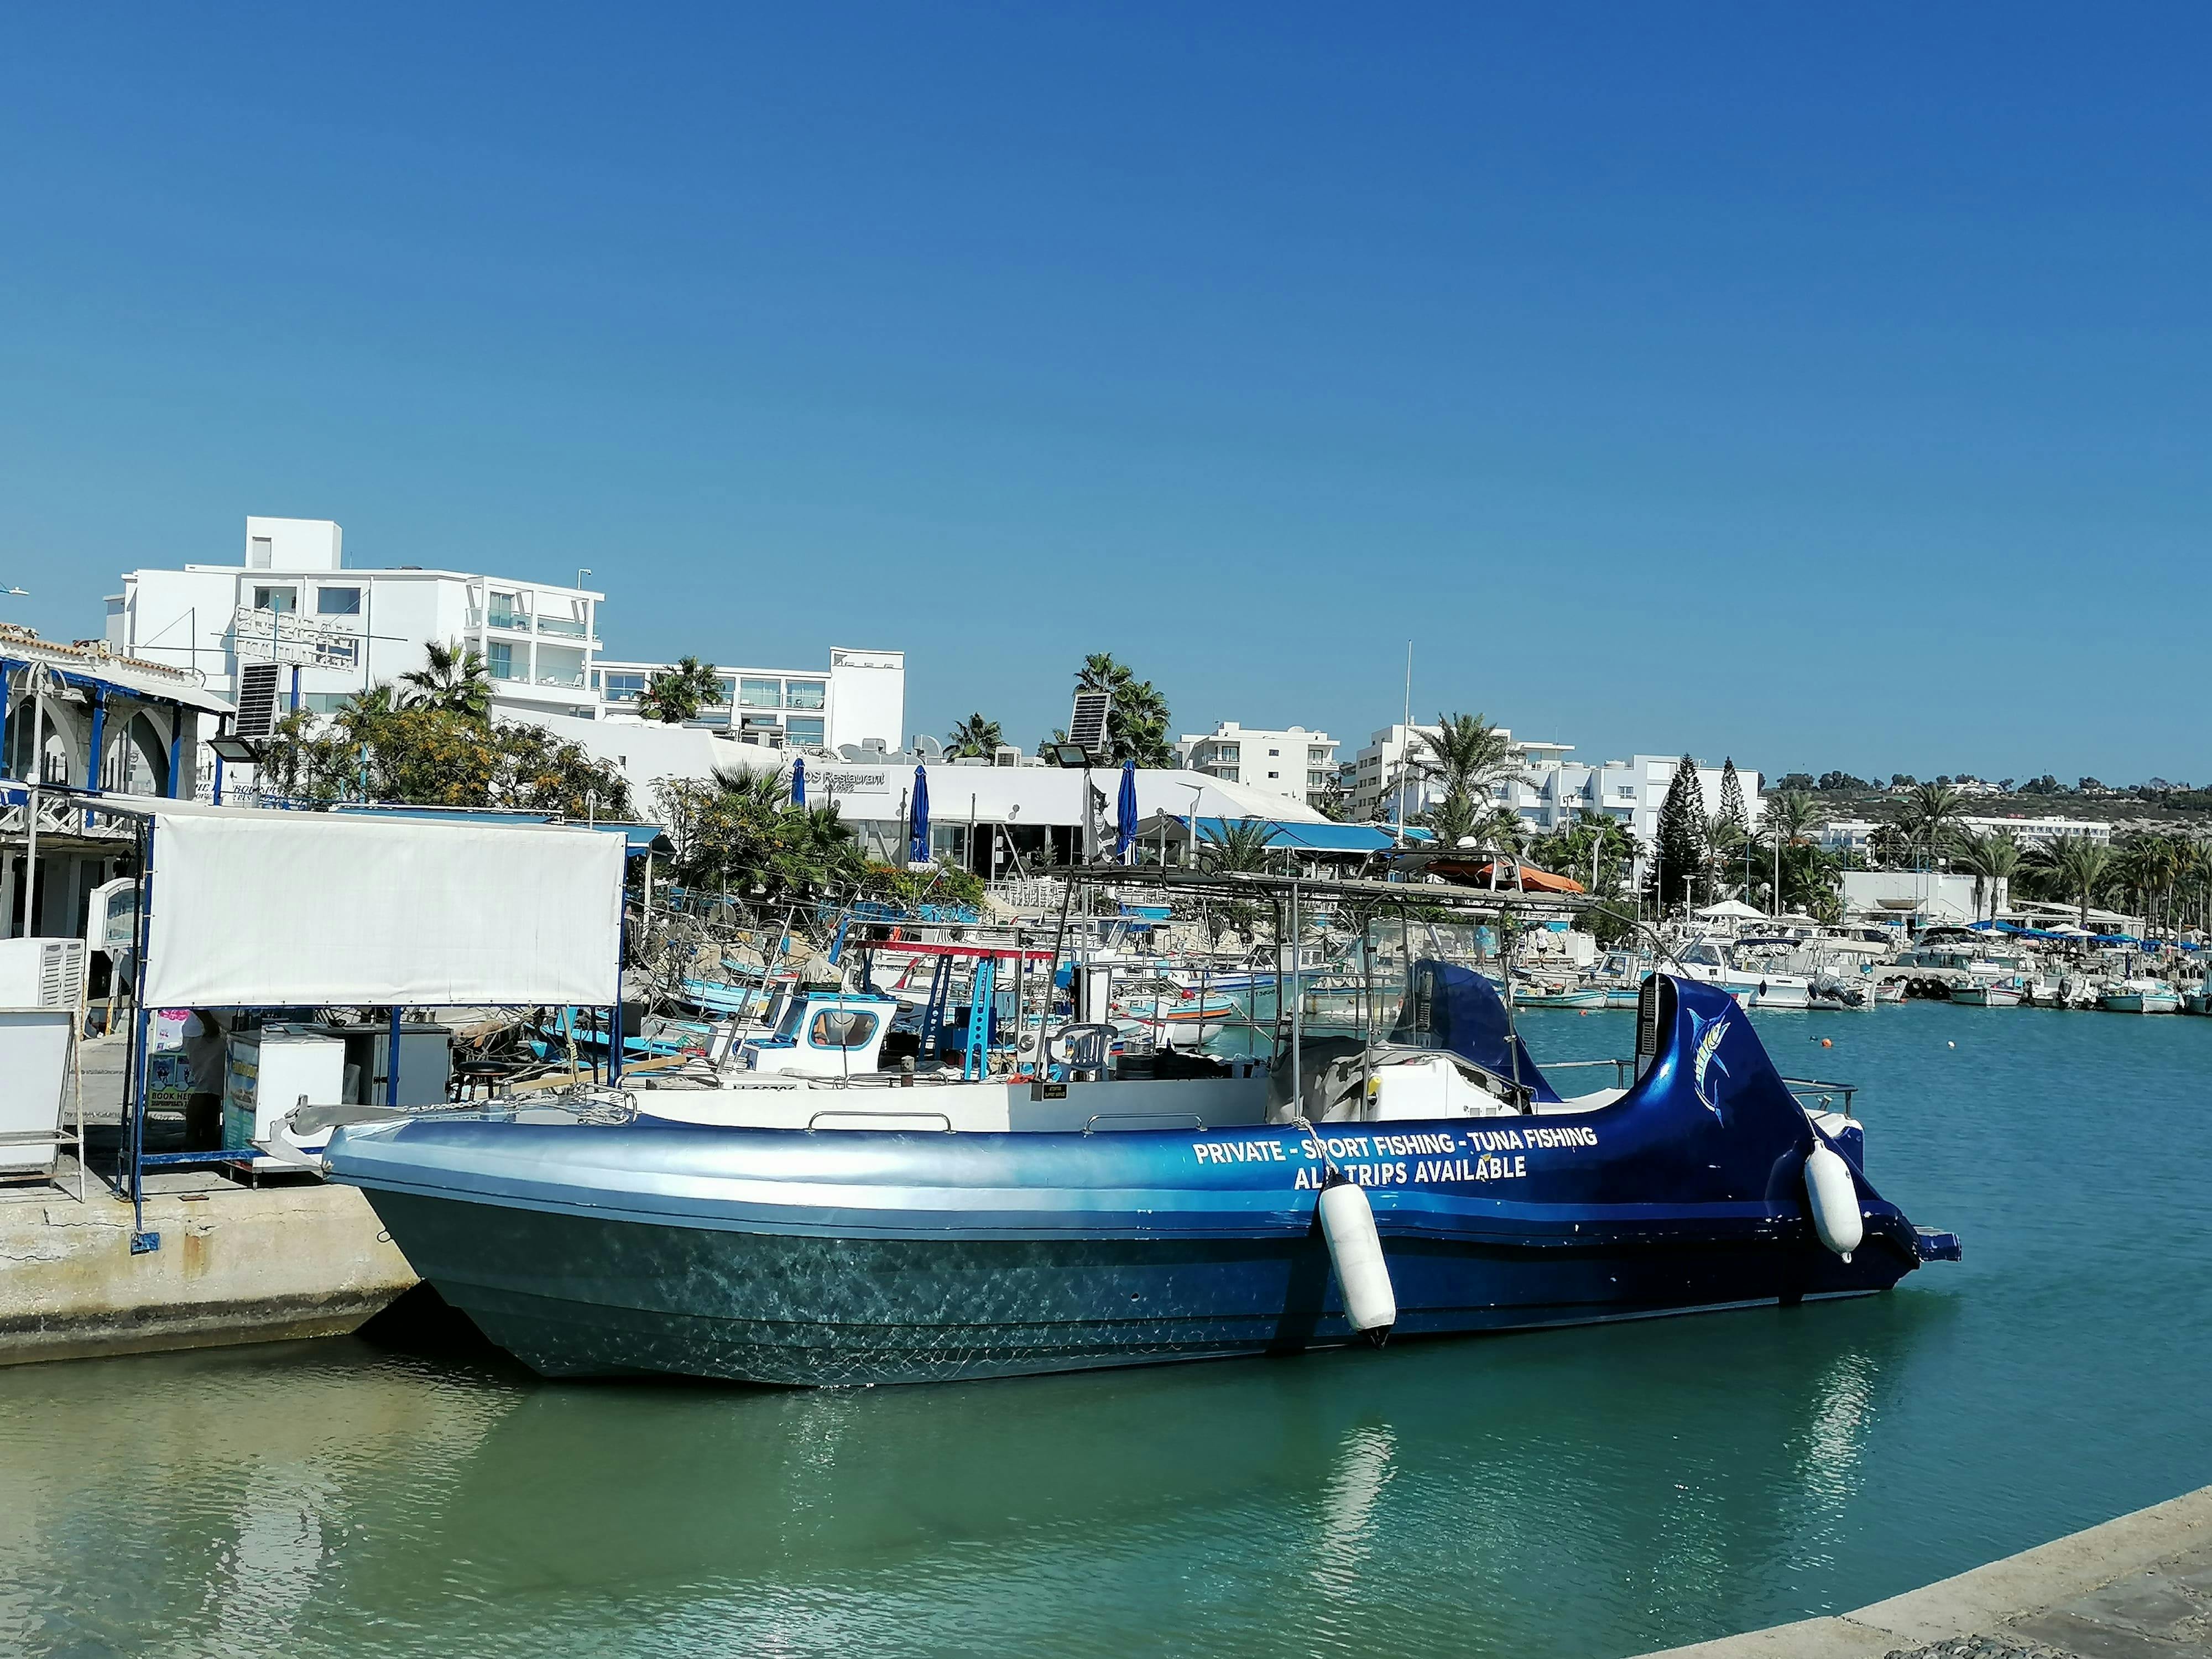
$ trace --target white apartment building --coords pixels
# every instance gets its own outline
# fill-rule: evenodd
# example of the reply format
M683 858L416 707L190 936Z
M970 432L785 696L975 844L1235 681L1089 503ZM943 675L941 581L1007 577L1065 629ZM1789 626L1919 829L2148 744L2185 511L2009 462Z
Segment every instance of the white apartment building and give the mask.
M2048 847L2063 838L2078 836L2100 845L2111 845L2114 828L2109 822L2059 817L1975 816L1963 816L1956 821L1960 829L1973 835L2007 834L2024 849ZM1869 852L1874 836L1884 826L1878 821L1863 819L1834 819L1816 827L1813 833L1819 845L1826 851L1843 854Z
M240 662L277 660L287 665L281 684L281 701L327 713L349 696L424 665L426 642L461 641L483 655L499 711L520 715L597 714L590 678L599 647L597 608L605 595L580 587L423 568L354 568L343 564L341 526L331 521L248 517L241 563L127 571L121 592L107 598L105 637L112 650L142 659L199 671L209 690L235 702Z
M1176 744L1187 768L1208 776L1309 803L1334 788L1338 742L1323 732L1296 726L1282 730L1245 728L1235 721L1222 721L1210 734L1182 737Z
M1516 810L1538 833L1571 825L1580 811L1600 811L1622 822L1640 842L1656 841L1659 813L1680 763L1680 756L1641 755L1592 764L1570 760L1572 745L1535 740L1511 740L1517 775L1492 785L1494 805ZM1424 763L1428 752L1419 734L1438 732L1439 727L1395 724L1376 732L1353 763L1353 815L1361 820L1411 821L1441 802L1443 781ZM1707 817L1719 811L1723 768L1697 764L1697 774ZM1754 825L1761 814L1759 773L1741 769L1737 774L1747 817Z
M241 563L130 571L107 604L105 640L114 653L200 672L208 690L234 702L241 663L280 662L280 705L331 713L345 697L425 665L427 643L459 641L483 657L493 686L495 712L515 718L634 719L636 696L662 664L603 661L599 629L604 592L583 587L419 567L352 568L343 562L342 527L334 521L248 517ZM899 748L902 743L904 653L837 648L827 670L732 668L724 672L725 702L704 712L705 723L732 729L739 739L768 745Z
M853 760L870 750L896 752L903 745L904 653L833 647L829 669L716 667L721 691L719 702L702 708L697 723L731 731L739 741L775 748L825 748ZM668 671L673 664L602 660L592 669L592 686L604 719L637 720L635 703L653 674Z

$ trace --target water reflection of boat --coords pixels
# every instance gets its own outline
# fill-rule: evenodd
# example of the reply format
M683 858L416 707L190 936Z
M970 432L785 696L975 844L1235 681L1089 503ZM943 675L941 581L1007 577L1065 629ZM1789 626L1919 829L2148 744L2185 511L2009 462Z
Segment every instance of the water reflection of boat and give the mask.
M1469 969L1419 963L1391 1042L1422 1063L1383 1066L1317 1131L1262 1108L1247 1120L1140 1109L1155 1122L1097 1133L1117 1089L1178 1085L1040 1084L1034 1115L1002 1085L929 1091L927 1113L814 1111L803 1129L748 1127L708 1091L681 1095L690 1122L641 1113L495 1112L353 1126L336 1133L325 1167L364 1190L415 1266L501 1345L552 1376L663 1370L799 1384L939 1380L1332 1346L1355 1340L1315 1212L1325 1185L1355 1182L1370 1202L1403 1336L1455 1334L1881 1291L1957 1243L1917 1230L1864 1179L1861 1125L1800 1104L1725 992L1659 975L1646 981L1633 1084L1564 1101L1511 1033L1494 987ZM1263 1097L1198 1082L1224 1105ZM927 1115L931 1133L885 1120Z

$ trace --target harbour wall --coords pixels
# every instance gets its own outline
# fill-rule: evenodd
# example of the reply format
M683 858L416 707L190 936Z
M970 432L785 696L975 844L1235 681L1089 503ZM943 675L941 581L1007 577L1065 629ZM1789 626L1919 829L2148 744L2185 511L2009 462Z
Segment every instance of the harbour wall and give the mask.
M2034 1644L2084 1655L2197 1655L2212 1602L2212 1486L1844 1614L1813 1619L1665 1650L1644 1659L1869 1659L1978 1638L1991 1652Z
M132 1252L132 1209L98 1189L83 1202L58 1194L47 1200L0 1203L0 1364L188 1348L341 1334L351 1331L416 1283L417 1279L357 1190L317 1182L253 1189L220 1184L198 1190L149 1194L144 1203L144 1229L159 1236L159 1248Z

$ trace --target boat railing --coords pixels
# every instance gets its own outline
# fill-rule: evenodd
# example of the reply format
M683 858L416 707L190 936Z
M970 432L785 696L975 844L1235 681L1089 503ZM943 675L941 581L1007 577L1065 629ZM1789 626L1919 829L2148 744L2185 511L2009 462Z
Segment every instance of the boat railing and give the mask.
M950 1115L938 1111L910 1111L844 1109L817 1111L811 1115L805 1127L807 1133L815 1133L817 1124L825 1119L864 1118L873 1120L891 1119L913 1119L933 1120L942 1125L945 1133L957 1133Z
M1832 1105L1836 1096L1841 1095L1844 1115L1847 1119L1851 1115L1852 1103L1860 1085L1820 1079L1791 1079L1784 1077L1783 1081L1802 1104L1806 1103L1808 1097L1816 1097L1816 1103L1822 1109Z
M1203 1133L1207 1126L1196 1112L1129 1112L1094 1114L1087 1120L1082 1133L1088 1137L1102 1122L1171 1120L1188 1122Z

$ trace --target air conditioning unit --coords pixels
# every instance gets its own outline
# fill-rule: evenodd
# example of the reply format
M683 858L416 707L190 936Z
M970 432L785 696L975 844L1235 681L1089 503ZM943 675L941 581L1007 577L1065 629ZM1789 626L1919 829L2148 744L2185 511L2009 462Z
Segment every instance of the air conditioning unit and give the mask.
M52 1170L59 1146L68 1139L61 1129L71 1044L83 987L87 955L84 941L75 939L29 938L0 941L0 1174L27 1174Z
M85 978L87 952L85 941L78 939L33 937L0 941L0 1009L74 1009L78 1006Z
M994 763L996 767L1011 768L1019 765L1024 753L1018 746L1003 744L997 746L994 752Z

